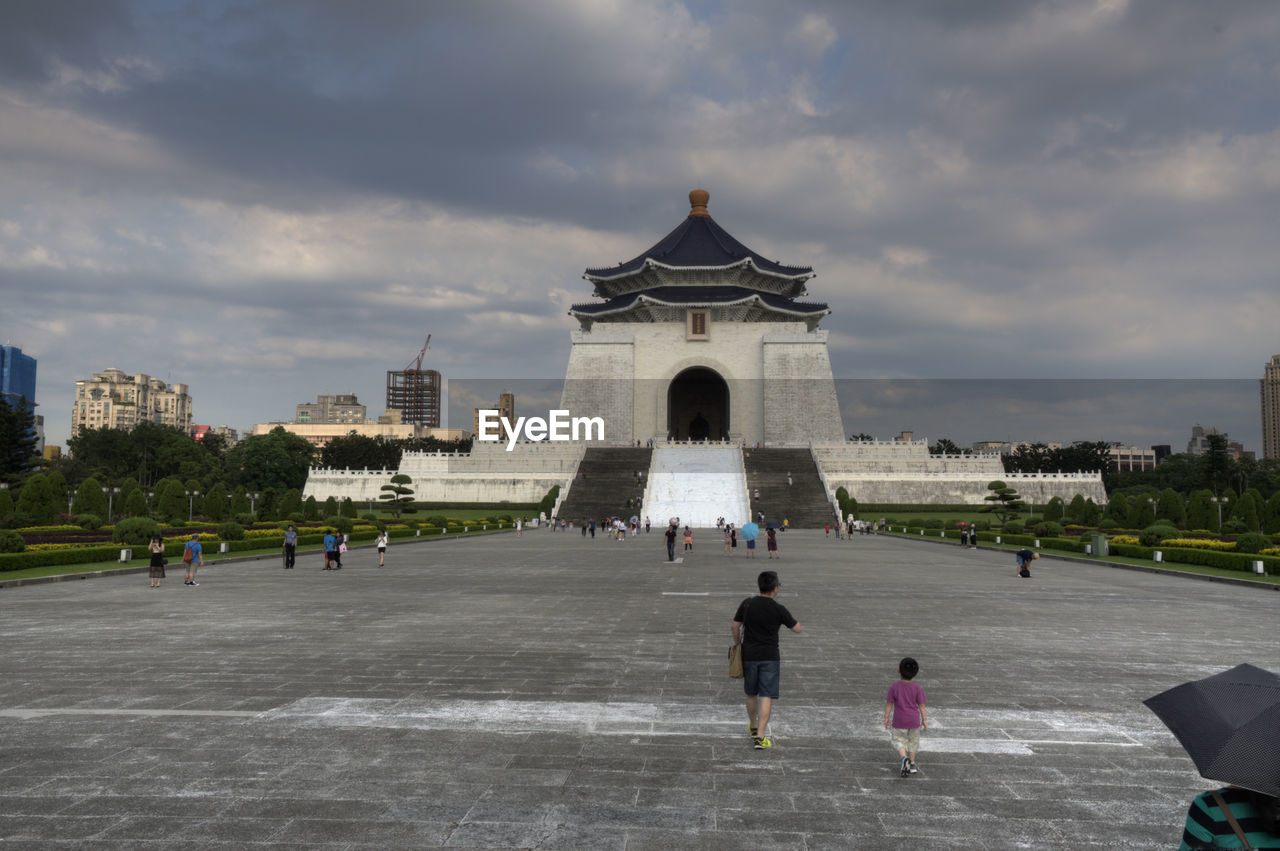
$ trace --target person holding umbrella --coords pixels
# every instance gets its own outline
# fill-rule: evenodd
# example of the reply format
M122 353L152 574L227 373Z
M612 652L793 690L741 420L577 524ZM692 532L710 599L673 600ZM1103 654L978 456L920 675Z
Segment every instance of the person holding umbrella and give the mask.
M753 522L748 522L741 527L740 532L742 539L746 541L748 558L754 557L756 539L759 534L759 526Z
M1191 757L1201 775L1229 785L1197 796L1188 809L1180 849L1226 848L1280 848L1280 676L1245 663L1220 674L1183 684L1143 701L1166 725Z

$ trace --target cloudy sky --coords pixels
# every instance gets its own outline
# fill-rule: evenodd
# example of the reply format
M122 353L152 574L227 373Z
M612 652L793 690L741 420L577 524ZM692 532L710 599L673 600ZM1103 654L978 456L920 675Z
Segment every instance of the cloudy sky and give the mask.
M852 379L1233 379L1243 396L1231 404L1208 392L1168 423L1107 418L1116 406L1093 403L1098 429L1002 436L1184 443L1193 422L1219 425L1258 449L1257 378L1280 342L1280 5L1273 2L938 2L850 3L550 1L541 2L53 2L10 0L0 5L0 337L39 359L38 399L51 443L66 440L74 382L111 365L191 385L197 422L237 426L292 417L295 405L323 393L352 392L381 414L385 370L405 367L432 333L426 364L455 379L563 377L573 322L565 310L590 294L581 271L634 257L683 219L690 188L708 188L715 220L766 257L817 269L809 296L830 303L831 354L836 377ZM848 431L945 433L949 426L909 412L876 420L867 402L842 398ZM994 429L980 424L954 438L980 440Z

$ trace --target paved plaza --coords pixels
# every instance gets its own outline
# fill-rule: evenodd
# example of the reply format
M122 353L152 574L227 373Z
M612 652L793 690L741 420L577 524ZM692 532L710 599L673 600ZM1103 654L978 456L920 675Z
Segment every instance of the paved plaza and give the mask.
M1167 848L1176 846L1188 800L1209 785L1141 700L1170 686L1245 662L1280 668L1280 593L1042 557L1030 580L1018 580L1008 553L870 536L844 542L803 530L782 535L782 561L724 557L713 530L697 533L697 550L681 564L668 564L659 532L620 542L542 531L394 545L380 571L372 549L353 550L341 572L322 572L319 554L306 554L293 572L259 560L206 567L196 588L182 586L179 564L161 590L150 590L144 574L0 589L0 841L4 848L415 848L439 846L511 848ZM782 634L782 699L775 704L772 751L752 750L739 685L725 676L730 618L759 570L779 569L784 602L804 625L804 634ZM930 719L915 777L901 778L882 724L884 695L904 654L919 659Z

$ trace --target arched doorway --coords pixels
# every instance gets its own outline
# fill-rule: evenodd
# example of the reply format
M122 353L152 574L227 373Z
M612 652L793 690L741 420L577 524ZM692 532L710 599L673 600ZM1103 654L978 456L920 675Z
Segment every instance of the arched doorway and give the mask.
M716 371L705 367L693 367L680 372L669 384L667 404L668 416L668 435L677 440L718 440L728 437L730 430L730 397L728 385Z

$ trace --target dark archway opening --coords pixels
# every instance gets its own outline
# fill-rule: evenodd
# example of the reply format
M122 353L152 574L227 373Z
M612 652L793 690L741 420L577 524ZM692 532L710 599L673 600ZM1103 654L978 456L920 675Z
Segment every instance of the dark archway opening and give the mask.
M670 383L668 393L668 433L673 439L714 440L727 439L730 432L730 397L728 385L716 371L705 367L693 367L680 372Z

